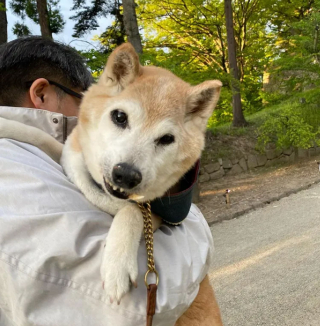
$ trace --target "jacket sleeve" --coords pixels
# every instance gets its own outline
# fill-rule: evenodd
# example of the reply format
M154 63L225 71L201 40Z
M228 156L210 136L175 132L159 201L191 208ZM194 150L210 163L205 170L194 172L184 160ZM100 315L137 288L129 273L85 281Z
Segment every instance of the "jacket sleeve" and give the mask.
M144 243L140 244L138 262L139 267L138 288L131 290L118 305L111 305L102 288L100 277L100 266L105 240L113 218L90 204L64 174L61 167L37 148L28 144L6 139L0 139L0 325L6 325L113 326L145 326L146 294L144 276L146 269L146 255ZM196 207L191 207L191 212L179 228L163 225L155 232L154 239L155 262L160 275L156 314L154 321L155 326L173 326L178 317L187 309L197 294L200 283L208 271L209 258L212 250L212 240L210 231L202 215Z

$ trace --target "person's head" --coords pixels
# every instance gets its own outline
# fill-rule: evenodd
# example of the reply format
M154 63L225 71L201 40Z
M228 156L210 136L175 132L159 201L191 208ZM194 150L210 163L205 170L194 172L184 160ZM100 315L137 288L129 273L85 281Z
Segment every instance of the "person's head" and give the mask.
M67 116L77 115L80 102L79 95L89 87L93 80L90 73L85 66L83 58L72 48L62 44L36 36L16 39L0 46L0 106L17 106L48 110L54 112L59 112Z

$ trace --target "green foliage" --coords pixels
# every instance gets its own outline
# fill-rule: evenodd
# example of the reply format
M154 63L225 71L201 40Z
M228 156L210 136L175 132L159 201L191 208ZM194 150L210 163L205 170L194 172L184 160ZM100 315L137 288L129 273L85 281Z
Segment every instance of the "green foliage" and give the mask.
M230 90L226 88L222 88L219 103L217 107L215 109L211 117L209 118L207 126L210 130L211 129L216 126L227 123L231 122L233 118L232 99L232 95Z
M296 93L294 96L294 98L302 103L303 110L307 109L307 107L311 107L318 108L320 107L320 89L319 87L300 93Z
M275 143L278 148L288 148L292 146L294 147L307 148L311 147L314 142L319 143L318 136L320 133L320 128L314 128L303 119L303 115L299 111L299 106L296 102L292 104L287 104L279 113L272 113L258 130L258 139L257 148L263 151L268 143Z
M86 5L84 0L74 0L74 5L72 9L76 11L75 15L70 18L76 21L74 28L74 32L73 37L80 37L89 31L96 30L99 26L97 19L104 16L110 15L114 17L114 20L111 25L107 27L106 31L102 33L99 37L95 37L100 41L101 46L100 51L103 54L109 54L118 46L125 42L126 37L125 33L121 0L112 1L108 0L92 0L90 6Z
M20 17L24 20L28 14L36 12L36 1L28 0L14 0L10 2L10 6L14 14L15 14ZM32 19L35 17L33 16L35 15L31 14Z
M108 14L112 11L112 6L108 0L93 0L90 7L84 4L87 3L83 0L74 0L74 5L72 9L76 11L76 14L70 18L76 21L73 37L80 37L84 35L88 31L96 30L99 26L97 19L102 16L106 16Z
M298 93L293 97L298 104L299 102L299 112L301 115L304 121L313 127L313 130L317 130L319 128L320 124L320 88L316 88L302 93Z
M6 11L6 9L3 3L0 3L0 11Z
M156 0L139 0L138 5L138 15L144 30L145 42L145 48L161 50L180 59L180 63L186 66L191 71L195 71L203 76L207 71L211 71L210 78L223 78L224 85L230 88L230 79L226 76L229 72L226 33L223 1L215 0L210 1L198 0L191 0L177 1L165 0L160 2ZM233 4L234 10L234 24L238 62L241 84L241 94L243 98L243 107L248 114L254 112L262 107L262 100L259 94L262 84L263 69L275 55L273 45L276 39L268 26L278 1L272 1L273 5L272 11L269 7L270 1L263 0L257 1L234 0ZM224 106L221 116L229 119L229 101L227 112Z
M37 0L11 0L10 6L14 14L18 16L24 21L27 16L29 18L37 24L39 24L39 15L37 9ZM47 0L48 8L48 12L50 28L51 32L56 34L62 32L65 24L63 18L60 13L59 0ZM29 28L23 23L17 23L13 29L14 34L19 37L29 35L31 34Z
M72 9L77 13L70 18L76 21L74 28L74 32L73 37L80 37L89 31L96 30L99 26L97 19L104 16L111 15L114 17L114 22L107 28L105 32L100 35L99 39L103 47L103 53L109 53L117 46L125 42L125 34L121 1L117 0L113 1L107 0L91 0L91 6L85 5L85 0L74 0L74 5Z
M267 92L260 90L259 94L263 104L266 105L274 105L278 104L282 101L283 101L289 97L288 94L283 93L279 91Z
M181 53L175 50L167 51L165 49L151 48L145 48L144 53L140 56L140 60L143 65L153 65L165 68L169 70L187 82L194 85L202 82L206 80L216 78L222 80L226 80L228 74L220 74L215 70L208 66L206 69L199 69L199 66L191 61L189 61L190 57L190 53Z
M31 32L29 28L25 25L20 23L16 23L12 29L13 32L18 38L26 36L31 35Z
M103 53L100 51L95 49L91 49L88 51L78 51L85 59L88 67L92 73L93 77L97 78L98 77L99 77L103 70L106 64L108 56L108 54Z
M267 103L273 103L278 100L284 99L298 92L311 88L320 86L320 18L320 0L310 1L309 5L305 4L304 10L299 13L299 19L293 19L297 16L297 12L292 16L290 20L286 22L286 30L282 27L280 28L282 32L278 34L276 45L276 49L278 49L278 55L269 67L269 72L272 78L271 82L275 85L275 89L269 94L261 94Z
M229 71L224 11L224 2L217 0L208 1L202 0L190 0L178 1L164 0L160 2L156 0L138 0L138 17L144 31L145 50L151 49L155 52L161 52L162 56L170 59L171 63L166 66L174 72L181 72L179 65L184 66L184 73L179 75L187 81L189 76L191 81L204 80L196 75L205 76L211 78L222 78L224 85L230 88L230 79L226 76ZM309 15L311 8L318 6L316 0L295 0L283 2L276 0L255 0L251 1L239 0L233 0L233 11L234 29L237 48L237 56L241 85L241 92L243 109L246 116L262 109L263 103L269 102L274 103L280 100L282 96L275 96L271 98L261 93L264 69L278 59L285 47L290 33L292 24L299 22ZM230 117L230 94L226 97L222 97L215 114L211 119L214 124L227 121Z
M59 1L61 0L49 0L48 3L48 10L50 26L51 32L57 34L63 31L63 30L65 23L62 16L60 14Z
M214 135L218 135L245 136L249 138L252 137L255 139L264 131L264 125L267 124L265 135L261 135L259 144L257 148L262 151L264 150L264 142L262 138L266 138L267 135L269 139L265 142L272 141L277 142L278 137L277 133L282 134L282 138L286 133L285 128L281 129L275 126L274 125L277 120L282 121L282 117L287 117L294 116L296 120L302 124L302 130L307 124L307 128L311 131L309 144L313 144L312 138L314 134L316 139L318 139L318 131L320 124L320 87L303 93L297 93L286 100L274 105L265 107L259 111L246 117L249 124L247 127L241 128L233 128L230 122L223 124L215 124L207 125ZM292 126L290 133L296 131L292 130L297 126ZM296 132L298 135L300 132L299 127ZM268 134L267 130L272 131ZM290 137L289 132L287 137ZM302 133L303 136L306 133ZM278 145L280 148L282 145Z
M120 20L115 20L112 24L112 25L107 28L105 32L104 32L100 35L99 39L103 48L103 52L105 53L109 53L109 54L118 46L125 42L125 33L124 29L123 20L119 21Z

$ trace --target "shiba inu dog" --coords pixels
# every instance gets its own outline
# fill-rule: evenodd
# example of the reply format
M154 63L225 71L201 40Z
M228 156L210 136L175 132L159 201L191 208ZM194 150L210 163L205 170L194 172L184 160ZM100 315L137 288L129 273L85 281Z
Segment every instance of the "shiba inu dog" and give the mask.
M101 266L101 276L104 283L104 290L111 300L119 302L123 295L129 291L131 283L135 285L138 274L137 254L143 228L143 220L141 212L136 203L148 201L164 195L195 163L199 158L204 145L207 121L218 101L222 84L217 80L206 81L196 86L191 86L167 70L151 66L141 67L138 56L130 44L123 44L110 55L106 67L97 84L90 87L82 101L78 124L68 138L64 146L40 130L33 128L31 143L48 153L58 161L62 152L61 162L66 173L70 179L94 205L115 216L107 238ZM222 325L218 307L209 304L215 300L207 276L193 307L176 325ZM0 137L7 137L15 130L14 139L19 140L19 128L6 123L0 133ZM22 132L20 141L29 142ZM207 320L203 323L197 321Z
M219 98L221 82L217 80L207 81L192 87L167 70L149 66L144 67L140 65L138 56L130 44L123 44L114 51L109 58L105 69L97 84L93 85L85 94L81 107L78 124L65 144L62 157L62 164L71 181L75 183L89 200L104 211L115 215L107 240L101 270L105 290L111 299L119 301L129 289L130 283L135 284L138 273L137 260L138 247L143 229L143 220L141 212L137 205L131 201L144 202L161 196L181 178L195 163L199 158L204 145L204 134L207 122ZM102 190L93 184L101 185Z

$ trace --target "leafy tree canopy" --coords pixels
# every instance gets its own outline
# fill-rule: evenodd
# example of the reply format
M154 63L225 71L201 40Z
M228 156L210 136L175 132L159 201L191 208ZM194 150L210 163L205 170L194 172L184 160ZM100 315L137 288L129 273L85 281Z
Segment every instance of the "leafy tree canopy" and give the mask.
M138 0L138 16L144 32L145 51L151 51L167 58L171 65L175 63L181 74L186 73L196 82L199 75L214 78L220 78L227 87L229 83L229 70L223 1L217 0L164 0L160 2L156 0ZM262 107L261 91L264 71L280 54L288 43L286 37L291 29L291 25L304 19L315 6L316 0L233 0L233 16L237 55L241 85L242 100L245 111L252 113L256 109ZM224 117L230 117L229 113L225 111L230 109L230 95L224 94L218 108L224 110Z
M24 21L26 17L30 18L32 20L37 24L39 24L39 15L37 9L37 0L11 0L10 6L14 14L18 16ZM60 13L59 6L59 0L48 0L48 10L50 29L52 33L59 33L63 30L65 23ZM17 23L13 29L14 34L18 36L18 37L27 35L31 34L29 28L23 23Z
M84 0L74 0L74 4L72 10L76 11L75 15L70 18L75 20L76 24L74 28L74 32L73 37L80 37L84 35L88 31L96 30L99 26L97 19L100 17L104 17L108 15L114 15L116 19L116 22L119 21L120 8L121 4L118 0L113 1L107 0L92 0L90 6L86 5Z

